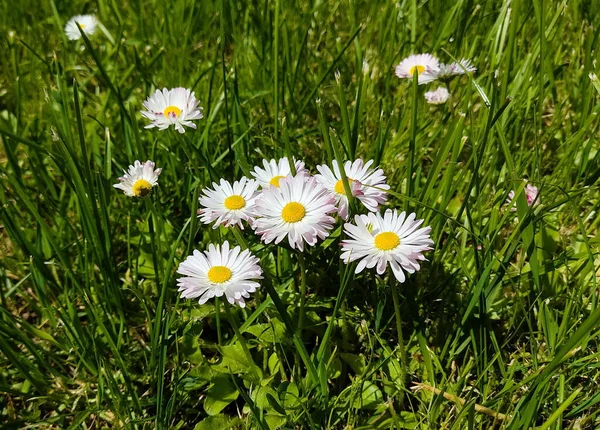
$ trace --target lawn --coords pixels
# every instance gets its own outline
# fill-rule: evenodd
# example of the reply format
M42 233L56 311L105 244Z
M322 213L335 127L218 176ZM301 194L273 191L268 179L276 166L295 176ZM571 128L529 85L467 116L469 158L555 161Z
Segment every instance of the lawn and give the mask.
M595 74L600 42L600 2L589 0L397 0L132 1L0 0L0 427L4 429L535 429L600 429L600 305L600 188L600 81Z

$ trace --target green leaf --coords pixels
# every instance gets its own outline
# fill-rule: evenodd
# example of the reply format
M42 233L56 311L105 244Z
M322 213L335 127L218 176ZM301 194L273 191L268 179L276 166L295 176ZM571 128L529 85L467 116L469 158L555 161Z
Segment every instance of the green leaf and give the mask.
M366 366L365 358L362 354L340 353L341 357L352 369L357 375L362 375L364 371Z
M235 386L230 381L228 377L223 377L215 379L213 383L206 392L206 397L204 403L204 409L207 414L213 416L218 414L227 406L238 398L239 393Z
M362 389L360 396L355 398L352 407L359 409L372 409L376 408L379 403L383 401L383 396L381 391L376 385L369 381L365 381L363 384Z
M219 414L219 415L210 416L204 419L195 425L194 430L207 430L222 429L231 428L230 421L231 421L228 416Z

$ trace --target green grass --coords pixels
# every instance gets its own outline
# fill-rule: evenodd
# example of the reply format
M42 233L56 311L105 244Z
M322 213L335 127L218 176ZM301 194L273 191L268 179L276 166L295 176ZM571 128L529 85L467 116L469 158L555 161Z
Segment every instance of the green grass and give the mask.
M599 51L600 3L590 0L430 1L253 1L4 1L0 2L0 420L1 428L112 429L328 428L335 429L593 429L600 426L600 309L598 302L600 198L599 93L590 78ZM431 226L436 249L426 255L429 261L398 290L409 372L401 369L391 277L378 278L371 270L356 275L339 260L340 229L301 257L284 247L265 246L248 230L241 233L202 225L196 217L198 192L214 180L240 178L263 160L291 153L311 167L334 159L372 158L385 169L392 192L388 206L413 210ZM178 299L175 269L191 251L225 239L238 244L242 239L260 259L266 277L245 310ZM450 82L451 101L437 109L426 104L421 93L438 85L416 86L393 75L394 66L408 54L431 51L443 62L470 57L479 71ZM159 87L192 87L204 108L205 118L185 134L147 129L139 113L143 100ZM135 160L153 159L163 169L159 186L147 200L130 199L111 187L124 169ZM71 15L95 12L106 29L78 42L67 41L62 28ZM523 190L526 178L540 189L540 203L530 208L522 194L513 213L504 205L510 189Z

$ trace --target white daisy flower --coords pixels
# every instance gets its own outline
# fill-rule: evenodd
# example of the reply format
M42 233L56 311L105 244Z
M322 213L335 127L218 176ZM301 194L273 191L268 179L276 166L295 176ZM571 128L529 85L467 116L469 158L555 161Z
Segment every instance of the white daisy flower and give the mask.
M533 206L534 202L539 203L540 199L537 198L538 194L538 188L535 186L527 183L524 190L525 194L528 207L529 206ZM516 207L512 203L515 197L515 190L510 190L507 200L507 203L512 206L510 211L516 211Z
M442 80L446 80L457 75L461 75L467 73L471 73L477 71L477 68L473 66L471 60L463 58L457 62L447 64L441 63L438 70L436 74L437 78Z
M145 197L150 193L153 187L158 185L158 178L162 170L161 168L155 169L155 163L149 160L142 164L139 160L135 160L134 165L130 165L128 171L124 171L124 176L117 178L121 182L113 185L115 188L120 189L128 196L133 197Z
M279 180L279 187L273 186L264 189L256 202L256 218L254 224L256 232L266 244L274 241L277 245L287 236L290 246L303 251L305 241L309 245L314 246L318 240L327 237L335 222L334 218L328 214L336 212L335 200L329 191L319 184L315 178L306 178L302 176L288 176Z
M262 270L258 264L259 259L251 254L249 250L243 250L238 246L232 249L229 248L229 244L226 240L222 246L210 244L207 251L203 253L196 250L180 264L177 273L185 276L177 280L181 298L199 299L199 304L205 304L210 298L225 296L230 304L236 304L241 307L245 307L245 299L250 297L249 293L255 292L261 285L254 280L262 279Z
M65 26L65 31L66 35L69 40L78 40L81 38L81 34L77 26L77 22L84 33L89 36L95 33L98 23L97 18L93 15L78 15L73 17L69 20Z
M213 229L222 224L228 227L238 224L243 229L242 221L253 222L252 212L258 193L257 194L258 183L254 180L243 177L238 181L234 182L232 186L226 179L220 179L220 184L213 183L213 189L205 188L199 199L199 203L205 208L198 211L201 216L201 222L208 224L216 220Z
M420 269L419 261L426 260L422 253L432 249L433 243L430 237L431 227L419 228L424 220L415 220L416 216L413 212L407 217L405 212L398 214L397 210L388 209L382 217L380 213L370 213L366 215L355 215L355 221L356 225L349 223L344 224L344 231L351 239L342 241L342 252L341 257L346 264L360 259L355 271L359 273L365 268L376 268L378 274L382 275L389 264L395 277L402 283L406 280L405 272L412 274Z
M430 54L419 54L417 55L411 55L400 62L400 63L395 70L395 74L400 78L412 78L415 71L418 72L418 84L421 85L432 81L436 79L437 74L439 67L439 63L438 59Z
M150 128L157 127L162 131L173 125L180 134L185 132L184 126L190 127L196 130L196 125L190 121L203 118L202 109L195 97L195 93L188 89L179 87L169 90L163 87L163 90L158 90L142 104L147 110L140 113L152 122L144 128Z
M425 100L426 98L427 103L437 105L445 103L449 99L450 95L449 91L444 87L440 87L435 90L424 93Z
M278 160L272 159L269 161L263 159L263 164L264 168L257 166L254 167L254 171L251 173L256 179L262 188L268 188L272 185L279 187L279 180L292 174L287 156ZM297 175L304 176L308 173L306 169L303 161L298 160L294 160Z
M352 195L358 198L365 207L370 211L377 211L380 204L386 203L387 195L385 190L389 190L390 186L385 183L386 178L382 169L369 168L373 163L373 159L364 164L362 159L358 159L353 162L346 161L344 165L345 174L348 179ZM315 175L316 180L327 188L333 195L335 199L339 214L346 221L349 215L348 198L345 191L340 169L336 160L333 160L333 171L326 165L320 165L316 167L320 174Z

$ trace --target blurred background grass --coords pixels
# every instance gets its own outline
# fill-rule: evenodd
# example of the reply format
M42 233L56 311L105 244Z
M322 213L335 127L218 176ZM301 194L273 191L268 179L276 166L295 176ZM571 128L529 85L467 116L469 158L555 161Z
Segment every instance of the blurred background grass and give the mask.
M205 1L24 1L0 1L0 82L1 188L0 422L6 428L397 428L597 428L600 400L598 374L598 177L598 95L587 75L596 71L600 4L595 1L314 1L265 0L261 2ZM177 301L173 270L192 249L203 249L209 241L236 240L230 232L197 225L197 191L219 177L238 179L263 159L284 156L286 145L311 168L334 157L331 148L348 157L374 158L384 168L394 192L389 206L412 208L432 226L436 248L421 271L402 286L402 305L411 371L407 382L399 377L390 289L370 273L353 278L339 264L337 237L311 252L304 343L327 389L316 388L286 332L282 316L262 291L248 310L237 312L262 377L254 379L229 327L213 306ZM415 99L410 82L396 79L392 69L406 55L429 51L445 62L464 57L472 59L478 71L450 82L451 100L440 108L425 105L421 86ZM138 110L155 88L192 87L204 108L205 118L185 134L147 130ZM297 321L297 262L292 252L264 248L247 232L246 237L293 319ZM150 158L163 168L159 187L148 201L133 201L111 187L127 164ZM104 27L86 41L68 42L62 28L71 15L94 12ZM522 190L525 178L540 189L540 204L530 210L521 196L515 213L505 209L509 190ZM316 354L341 288L348 288L328 346ZM412 382L423 382L464 400L464 404L424 390L410 393ZM410 141L415 142L412 192L407 183ZM476 403L508 416L503 420L481 412ZM217 325L222 326L224 346L217 346Z

